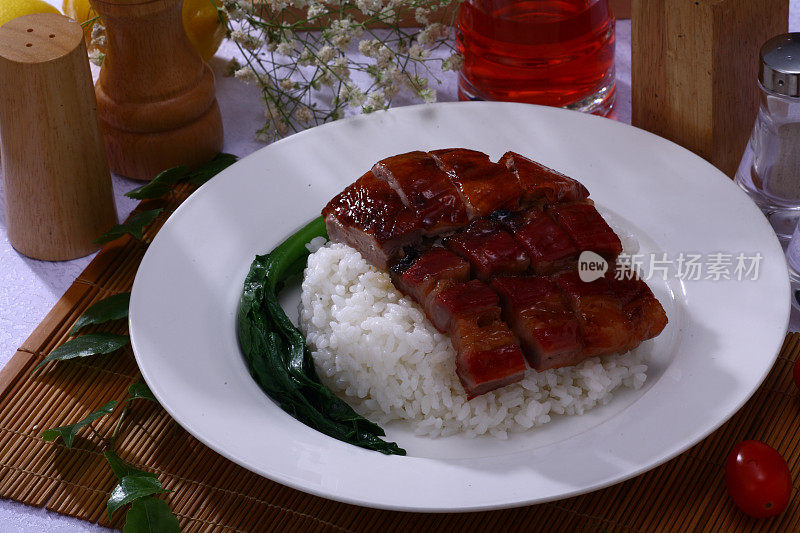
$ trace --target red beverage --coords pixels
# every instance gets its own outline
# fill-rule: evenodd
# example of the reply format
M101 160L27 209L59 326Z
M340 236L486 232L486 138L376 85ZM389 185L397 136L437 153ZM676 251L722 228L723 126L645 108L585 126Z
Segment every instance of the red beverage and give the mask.
M615 85L614 70L614 19L606 0L467 0L460 6L456 36L459 50L464 57L464 66L459 79L459 95L461 99L513 101L572 108L605 115L613 106Z

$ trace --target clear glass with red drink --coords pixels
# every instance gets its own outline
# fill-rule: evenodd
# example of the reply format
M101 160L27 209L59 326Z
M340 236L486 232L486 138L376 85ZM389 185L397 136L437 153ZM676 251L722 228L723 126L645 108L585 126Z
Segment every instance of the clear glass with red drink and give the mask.
M464 66L459 78L459 95L462 100L488 100L524 102L563 107L604 115L613 107L615 92L614 57L615 39L615 22L607 0L464 0L459 9L456 34L458 47L464 58Z

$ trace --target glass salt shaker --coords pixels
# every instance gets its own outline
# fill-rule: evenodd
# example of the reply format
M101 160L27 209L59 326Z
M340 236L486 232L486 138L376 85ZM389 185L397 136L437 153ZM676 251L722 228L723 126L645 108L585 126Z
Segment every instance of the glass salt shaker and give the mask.
M800 214L800 33L790 33L777 36L767 41L761 48L759 73L760 103L758 114L746 149L736 175L735 180L752 198L768 218L775 232L785 245L795 230ZM797 262L800 267L800 242L797 243Z

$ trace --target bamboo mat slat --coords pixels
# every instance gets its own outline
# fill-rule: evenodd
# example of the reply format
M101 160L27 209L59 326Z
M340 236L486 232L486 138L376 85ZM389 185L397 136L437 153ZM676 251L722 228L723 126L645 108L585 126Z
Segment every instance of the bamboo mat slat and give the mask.
M787 335L779 357L768 378L745 407L715 433L670 462L623 483L585 495L541 505L481 513L439 514L388 512L338 503L296 491L258 476L216 454L184 431L160 406L149 402L135 402L116 446L120 456L138 467L156 473L169 494L165 496L185 531L223 532L276 530L301 531L410 531L433 529L459 531L510 530L636 532L663 531L800 531L800 395L792 383L791 370L800 353L800 333ZM110 355L50 364L32 376L30 371L54 348L64 342L74 321L93 303L115 293L129 291L147 245L126 236L104 247L0 372L0 496L111 527L121 527L125 512L119 512L109 522L104 505L116 481L103 456L99 437L86 429L77 437L73 449L41 440L41 430L75 422L110 399L123 400L130 384L141 378L130 347ZM740 513L728 499L724 484L724 461L733 444L748 438L760 439L781 451L794 475L793 502L784 514L771 520L754 520ZM144 237L148 242L166 218L192 190L184 186L166 200L142 202L137 211L162 207L166 210ZM95 423L100 434L108 434L116 417L107 417ZM127 333L125 323L102 330Z

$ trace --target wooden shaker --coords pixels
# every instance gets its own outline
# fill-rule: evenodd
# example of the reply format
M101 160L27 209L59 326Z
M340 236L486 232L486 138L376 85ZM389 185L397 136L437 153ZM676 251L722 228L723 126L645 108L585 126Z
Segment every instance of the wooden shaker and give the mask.
M189 41L183 29L181 14L182 0L91 0L92 5L102 18L106 28L106 55L95 89L111 167L114 172L134 179L149 180L165 169L181 165L195 167L210 161L222 148L223 136L222 120L216 99L213 74Z
M86 255L100 247L92 242L118 221L82 29L76 22L57 14L34 14L17 18L0 27L0 146L5 194L5 219L9 239L14 248L29 257L46 260L68 260Z
M757 84L759 48L768 38L787 31L790 0L632 0L632 123L680 144L706 159L731 177L735 174L746 145L758 109L759 95Z

